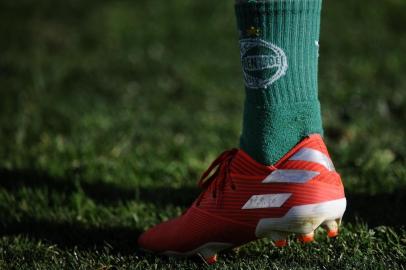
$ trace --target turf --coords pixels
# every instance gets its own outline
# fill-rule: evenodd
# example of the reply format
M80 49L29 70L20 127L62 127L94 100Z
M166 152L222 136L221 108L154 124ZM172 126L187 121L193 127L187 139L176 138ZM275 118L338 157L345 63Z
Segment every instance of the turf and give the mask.
M241 126L243 87L232 1L145 1L99 1L2 0L0 8L0 269L200 269L204 266L199 260L158 257L137 251L136 240L140 232L154 224L177 215L191 203L199 191L195 184L200 174L221 151L237 145ZM337 269L404 269L406 264L405 206L406 202L406 146L405 141L406 97L405 18L406 2L402 0L372 1L325 1L323 10L320 61L320 93L327 141L336 166L344 179L349 204L339 239L329 240L319 231L316 243L304 246L293 241L289 248L277 249L267 240L246 245L237 252L223 253L214 269L294 269L298 268Z

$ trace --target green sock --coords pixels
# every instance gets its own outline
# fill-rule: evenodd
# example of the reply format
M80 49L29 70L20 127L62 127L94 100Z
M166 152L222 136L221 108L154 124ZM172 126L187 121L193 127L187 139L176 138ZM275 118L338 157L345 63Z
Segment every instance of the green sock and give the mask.
M313 133L322 134L322 125L317 90L318 41L319 35L321 0L269 0L260 2L250 1L236 4L236 12L240 41L241 59L246 89L246 98L244 108L243 129L240 140L240 147L258 162L268 165L276 162L304 137Z

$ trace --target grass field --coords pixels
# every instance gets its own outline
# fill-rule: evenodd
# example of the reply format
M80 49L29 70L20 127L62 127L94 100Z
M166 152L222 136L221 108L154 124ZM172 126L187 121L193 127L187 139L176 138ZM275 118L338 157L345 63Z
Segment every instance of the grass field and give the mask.
M148 227L179 214L190 204L198 193L196 179L222 150L238 145L244 95L232 1L145 1L100 1L2 0L0 4L0 269L199 269L205 266L198 260L158 257L138 252L136 244L137 235ZM326 0L323 9L320 61L320 97L327 141L336 166L344 179L349 204L340 238L328 241L319 231L316 243L304 246L294 242L287 248L277 249L267 240L246 245L237 253L223 253L214 269L294 269L298 268L337 269L406 269L406 259L406 76L406 33L406 4L405 0L336 1Z

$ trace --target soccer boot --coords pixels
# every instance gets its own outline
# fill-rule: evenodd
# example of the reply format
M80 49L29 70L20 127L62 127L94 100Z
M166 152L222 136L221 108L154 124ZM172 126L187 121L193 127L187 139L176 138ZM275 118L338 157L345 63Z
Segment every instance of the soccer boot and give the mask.
M287 244L287 238L289 234L295 234L300 241L305 243L313 240L314 230L320 226L326 229L328 237L335 237L338 233L338 227L346 207L346 201L343 187L340 176L335 170L325 145L320 135L315 134L305 138L293 148L275 164L270 166L265 166L255 161L241 149L232 149L221 154L210 166L200 179L199 186L204 190L188 210L178 217L162 223L150 229L141 235L138 240L139 246L143 249L161 254L190 256L199 255L209 264L216 262L218 251L239 246L254 240L265 237L269 237L273 240L275 245L280 247Z

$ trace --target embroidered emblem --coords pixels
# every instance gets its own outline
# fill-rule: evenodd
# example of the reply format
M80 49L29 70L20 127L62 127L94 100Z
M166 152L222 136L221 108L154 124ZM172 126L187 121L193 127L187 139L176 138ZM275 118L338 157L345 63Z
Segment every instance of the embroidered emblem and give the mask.
M285 74L288 67L287 58L283 50L272 43L257 38L241 39L240 42L241 59L244 77L246 86L253 89L266 88Z

